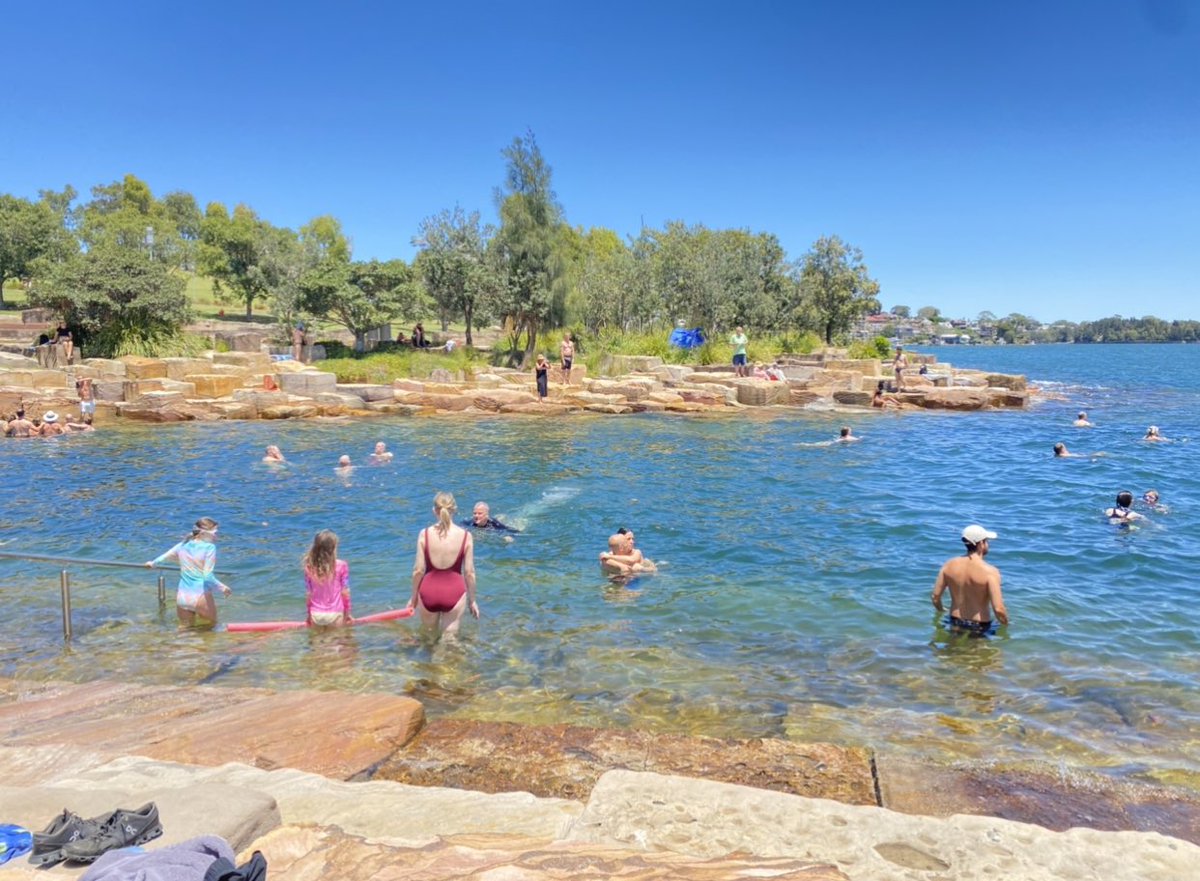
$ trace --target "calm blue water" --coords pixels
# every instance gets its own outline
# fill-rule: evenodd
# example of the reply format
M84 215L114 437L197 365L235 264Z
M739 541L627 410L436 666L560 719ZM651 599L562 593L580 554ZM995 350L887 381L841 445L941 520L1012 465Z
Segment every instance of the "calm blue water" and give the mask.
M0 674L38 680L99 678L409 693L424 701L431 715L635 727L684 733L824 739L947 757L1035 758L1200 786L1200 667L1196 538L1200 533L1200 346L1048 346L937 350L953 364L1026 374L1049 392L1027 413L744 413L732 418L407 419L355 423L269 422L123 428L55 442L0 442L6 498L1 539L7 549L141 562L170 547L201 514L221 521L219 561L236 593L219 605L223 621L302 618L304 601L298 561L316 529L340 533L360 615L405 602L417 531L429 522L434 491L452 490L465 513L477 498L526 528L511 544L484 535L476 551L483 621L466 624L460 644L429 646L410 622L325 634L176 634L173 607L159 614L152 574L130 570L73 568L76 638L68 648L61 639L56 568L0 560L0 582L9 603L0 632ZM938 624L927 597L939 564L961 551L958 532L976 520L1001 533L989 559L1001 568L1013 625L997 639L952 639ZM629 525L662 572L625 589L601 579L595 557L619 525ZM1116 530L1101 515L1118 490L1160 489L1166 508L1137 530ZM361 462L379 438L397 453L394 463L338 478L332 467L342 452ZM845 422L865 439L854 446L815 447ZM292 464L277 471L258 464L262 447L280 443ZM1072 451L1107 453L1096 459L1054 460L1050 448L1061 439ZM1138 441L1151 422L1177 443L1154 445ZM1087 409L1095 429L1070 427L1078 409Z

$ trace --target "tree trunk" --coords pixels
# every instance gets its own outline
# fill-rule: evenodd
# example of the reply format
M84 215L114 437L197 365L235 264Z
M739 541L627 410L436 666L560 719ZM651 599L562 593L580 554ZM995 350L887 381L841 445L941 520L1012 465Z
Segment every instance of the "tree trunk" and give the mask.
M354 347L356 353L361 354L365 353L365 331L355 331L355 340Z
M246 317L249 321L252 317L252 308L253 298L251 297L246 300Z
M471 304L467 303L464 308L466 328L465 333L465 345L469 347L473 347L472 332L472 324L473 310Z

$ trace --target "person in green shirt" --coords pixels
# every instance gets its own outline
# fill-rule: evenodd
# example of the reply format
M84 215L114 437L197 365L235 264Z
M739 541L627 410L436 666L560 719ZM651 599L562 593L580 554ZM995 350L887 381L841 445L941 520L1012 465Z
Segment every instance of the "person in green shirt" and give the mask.
M742 326L738 326L729 340L734 347L734 352L732 362L735 367L735 371L737 376L741 377L749 375L749 369L747 365L747 346L748 340L746 335Z

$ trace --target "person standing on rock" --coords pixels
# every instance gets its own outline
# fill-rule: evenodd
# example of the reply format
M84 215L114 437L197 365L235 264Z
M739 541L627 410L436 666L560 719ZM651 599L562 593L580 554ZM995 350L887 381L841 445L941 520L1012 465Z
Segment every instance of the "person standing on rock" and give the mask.
M735 368L735 375L739 377L749 376L749 368L747 364L747 351L748 339L742 326L738 326L729 341L734 347L732 362Z
M564 337L560 345L560 359L562 374L562 382L565 386L570 383L571 372L574 353L574 344L569 333L564 333Z
M80 377L75 383L77 394L80 400L80 411L81 421L90 424L95 412L95 403L94 384L92 379L88 377Z
M951 596L949 623L952 630L969 633L974 636L987 636L993 629L993 614L1001 624L1008 625L1009 619L1001 591L1001 576L998 568L984 561L989 549L989 542L998 535L978 525L970 525L963 530L961 537L967 554L948 560L940 570L931 594L932 603L939 612L943 611L942 596L948 588Z
M539 354L537 357L534 370L537 390L539 398L539 403L543 403L548 394L548 374L549 364L545 354Z
M304 342L305 328L303 322L297 322L292 333L292 355L294 361L301 362L302 356Z
M180 569L180 577L177 593L177 615L181 626L213 627L217 621L216 605L212 592L214 586L220 589L226 597L232 593L231 588L219 581L215 576L216 554L215 542L218 526L216 521L206 516L196 521L190 536L153 560L146 562L145 567L151 568L172 558L177 559Z
M437 522L419 533L412 577L412 594L406 608L418 610L423 627L436 630L447 638L456 636L465 610L478 620L480 613L476 598L476 575L473 558L473 540L470 532L454 523L453 517L457 510L455 499L450 493L440 492L435 496L433 509Z
M895 353L892 364L895 380L895 391L899 392L903 390L903 371L908 366L908 362L902 346L896 346Z

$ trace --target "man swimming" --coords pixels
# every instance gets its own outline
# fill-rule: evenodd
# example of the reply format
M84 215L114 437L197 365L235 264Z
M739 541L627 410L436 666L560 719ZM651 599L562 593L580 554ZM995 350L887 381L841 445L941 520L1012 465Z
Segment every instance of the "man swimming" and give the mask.
M1078 414L1076 419L1073 423L1073 427L1093 427L1093 425L1087 418L1087 413L1081 410Z
M839 437L835 442L842 443L848 443L860 441L861 438L853 435L852 430L850 426L842 426Z
M1000 571L984 560L989 548L989 542L998 535L974 523L963 530L961 537L967 554L948 560L942 567L935 581L931 596L932 603L939 612L943 611L942 595L948 588L951 596L949 623L952 630L983 636L991 631L993 614L1001 624L1008 625L1009 619L1002 597Z
M386 445L382 440L375 444L374 450L369 459L372 464L384 464L393 460L393 453L386 449Z
M1169 440L1161 435L1157 426L1151 425L1142 439L1149 442L1165 442Z
M473 509L471 518L462 521L461 525L466 528L489 529L508 532L519 533L520 530L510 526L490 516L490 509L487 503L481 501L476 503Z
M286 461L280 449L277 445L268 445L265 450L265 454L262 459L263 463L276 465L281 464L286 464Z

